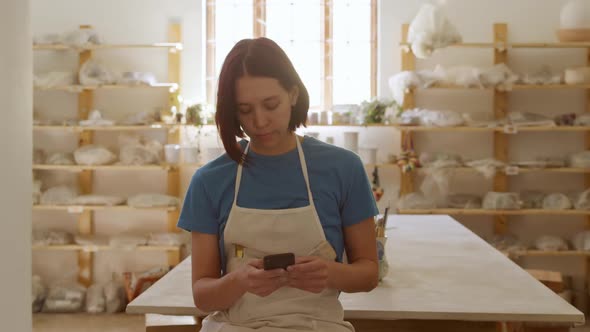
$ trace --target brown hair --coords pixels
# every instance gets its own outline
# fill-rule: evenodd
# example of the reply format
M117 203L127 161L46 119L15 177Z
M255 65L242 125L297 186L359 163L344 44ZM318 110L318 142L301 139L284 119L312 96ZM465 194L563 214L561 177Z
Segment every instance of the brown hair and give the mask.
M244 39L238 42L231 50L226 57L219 76L215 119L218 131L226 151L230 158L239 163L244 162L242 149L236 141L236 137L244 138L245 134L239 123L237 115L237 106L235 88L237 79L246 75L258 77L267 77L277 79L279 83L285 90L289 91L297 85L299 91L297 102L293 107L288 129L292 131L306 123L309 104L309 94L290 60L283 50L272 40L263 37L254 39Z

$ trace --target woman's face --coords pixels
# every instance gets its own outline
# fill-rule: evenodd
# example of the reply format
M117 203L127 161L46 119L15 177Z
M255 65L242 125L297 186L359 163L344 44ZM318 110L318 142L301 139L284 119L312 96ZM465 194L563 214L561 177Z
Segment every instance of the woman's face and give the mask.
M297 88L287 92L280 84L276 78L245 76L236 80L236 99L238 107L238 119L245 133L250 137L251 145L255 152L263 154L280 154L288 151L294 142L292 134L288 129L293 105L296 103L298 94Z

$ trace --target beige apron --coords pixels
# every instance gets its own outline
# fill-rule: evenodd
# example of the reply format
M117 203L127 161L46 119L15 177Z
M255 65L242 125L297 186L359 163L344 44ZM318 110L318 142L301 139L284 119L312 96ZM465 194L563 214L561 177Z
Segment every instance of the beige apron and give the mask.
M259 259L269 254L291 252L298 256L319 256L332 261L337 256L326 238L315 208L310 186L305 158L298 138L296 138L300 162L307 188L310 205L304 207L272 210L244 208L236 205L242 172L242 165L238 166L233 203L224 232L224 247L228 273L253 259ZM349 332L354 330L351 324L343 321L343 309L338 299L338 290L327 289L317 294L289 287L283 287L266 297L261 297L247 292L227 310L217 312L205 318L202 324L201 332L244 332L248 331L267 332L276 332L306 330L332 332ZM244 247L243 257L235 257L236 245ZM245 153L249 152L246 146Z

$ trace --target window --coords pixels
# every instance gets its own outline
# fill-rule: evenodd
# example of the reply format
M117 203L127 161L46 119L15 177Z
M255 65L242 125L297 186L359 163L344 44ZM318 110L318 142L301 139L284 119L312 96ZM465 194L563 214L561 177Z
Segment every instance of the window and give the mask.
M209 103L214 103L217 77L223 61L232 46L240 39L264 36L272 39L280 45L289 56L307 88L310 96L310 108L320 110L330 109L333 104L359 103L376 95L377 27L377 0L228 0L209 0L207 7L207 94Z

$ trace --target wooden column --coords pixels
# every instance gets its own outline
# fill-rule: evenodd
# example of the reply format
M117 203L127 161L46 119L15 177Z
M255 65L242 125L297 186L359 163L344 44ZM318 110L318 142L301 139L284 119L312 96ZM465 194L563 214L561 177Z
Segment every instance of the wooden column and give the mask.
M401 66L403 71L412 71L416 70L416 63L415 56L409 46L402 47L401 60ZM400 196L408 194L414 191L414 175L412 172L406 173L402 173L400 168L401 179L400 192ZM411 109L415 108L415 96L413 90L407 90L404 95L404 101L402 107L405 110ZM402 131L401 133L402 151L403 149L403 142L412 141L414 137L411 131ZM407 39L409 26L408 24L402 24L402 34L401 39L402 43L407 43Z
M180 111L180 102L179 98L181 91L180 87L181 79L180 63L181 65L180 52L171 52L168 56L168 81L178 84L179 88L175 91L170 91L170 107L175 107ZM167 194L171 196L180 197L180 169L176 166L172 166L167 171ZM182 42L182 34L181 25L177 23L173 23L169 25L168 37L168 41L178 43ZM179 216L179 209L175 209L167 212L167 232L177 232L181 231L176 227ZM180 128L173 128L168 131L167 140L167 144L180 144ZM167 252L168 256L168 265L173 266L178 265L180 258L179 250L172 250Z
M266 36L266 0L254 0L253 5L254 3L253 18L253 34L254 38L262 37Z
M93 260L94 256L93 252L78 251L78 282L85 286L91 286L93 278ZM88 115L94 106L94 96L92 90L84 90L78 94L78 118L81 120L88 119ZM93 215L93 211L84 210L80 215L78 221L78 233L81 235L92 235L94 232ZM79 187L81 194L91 194L93 183L93 170L84 170L79 175ZM79 146L89 145L93 143L93 132L85 130L79 134ZM79 53L79 60L78 73L83 65L92 58L92 51L88 50L84 50ZM83 25L79 29L91 29L91 26Z
M378 76L377 72L378 62L378 0L371 0L371 61L370 67L371 73L371 88L370 92L372 98L378 96L377 86L377 82Z
M322 101L323 99L322 111L327 111L331 110L333 103L333 14L333 1L324 1L321 10L321 14L322 22L321 26L322 30L322 58L324 62L322 77L323 78L322 93Z
M494 132L494 158L500 161L508 162L508 138L507 134L500 132ZM493 106L495 119L502 119L506 117L508 109L508 96L507 92L494 89L494 97ZM499 192L506 192L509 188L507 175L503 172L497 172L494 178L493 190ZM494 24L494 44L507 43L507 24ZM507 230L507 216L495 216L494 231L498 234L504 234ZM507 52L506 48L499 49L495 46L494 51L494 64L507 63Z
M215 0L206 0L206 99L207 103L212 105L215 104L216 96L216 65L215 61L216 57L215 25Z

